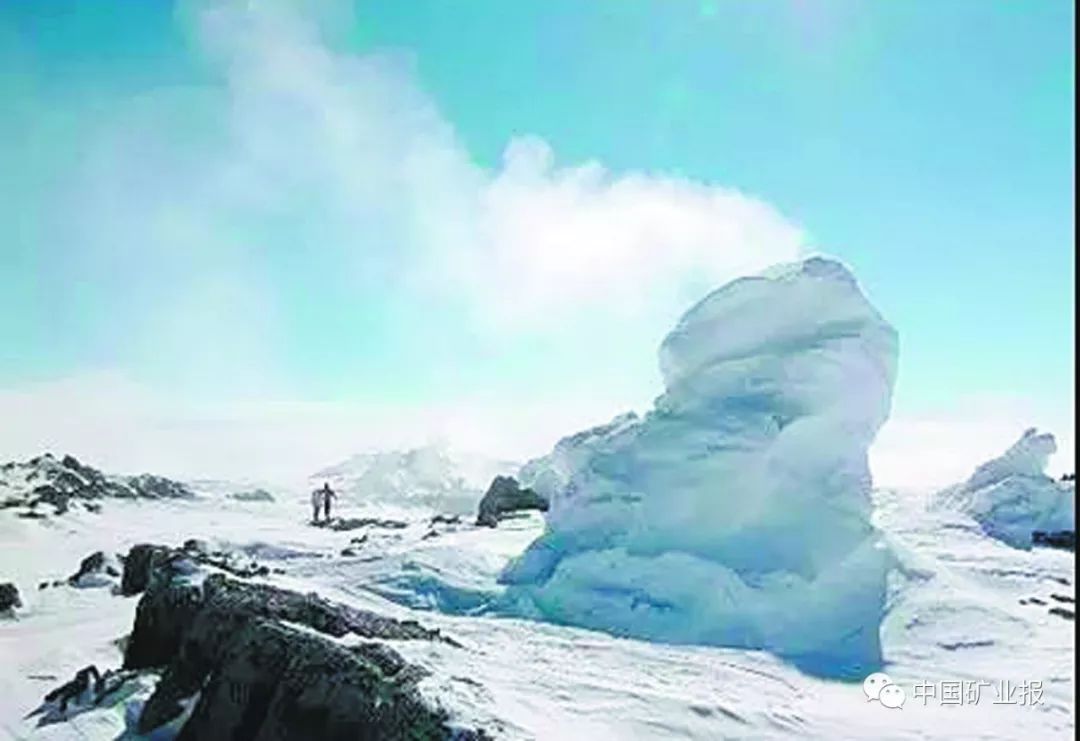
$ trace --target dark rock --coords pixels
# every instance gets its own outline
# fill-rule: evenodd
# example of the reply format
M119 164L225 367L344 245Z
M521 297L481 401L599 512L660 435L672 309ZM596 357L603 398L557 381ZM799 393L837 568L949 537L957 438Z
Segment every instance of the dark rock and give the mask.
M355 557L360 555L359 551L355 549L350 547L346 547L339 552L342 557Z
M146 733L181 715L184 701L198 694L198 699L178 739L332 739L365 738L407 739L484 738L481 732L451 730L442 711L428 706L416 691L415 682L423 673L386 646L368 642L348 648L318 634L339 638L350 633L372 639L447 640L436 630L425 629L414 621L399 621L325 600L314 594L305 595L266 585L238 582L218 573L207 576L201 583L188 578L175 560L158 561L137 610L134 629L125 651L124 668L167 667L138 720L138 733ZM295 628L291 624L304 625L315 633Z
M139 497L156 499L169 498L176 498L189 499L194 498L194 493L184 484L162 477L146 474L130 477L126 481L135 492L135 496Z
M329 523L321 522L317 526L327 527L335 531L348 531L368 527L374 527L388 529L403 529L407 527L408 523L396 520L375 518L334 518Z
M49 692L44 699L45 703L58 702L60 712L65 713L69 701L76 700L88 690L92 688L98 690L102 688L102 676L95 665L90 665L78 671L72 680Z
M476 525L495 527L500 519L508 513L526 510L548 511L548 504L546 500L529 488L521 489L515 478L508 476L496 476L480 503Z
M1075 551L1075 531L1056 531L1050 532L1036 531L1032 533L1032 541L1034 545L1057 548L1066 550Z
M432 525L439 524L460 524L461 520L461 515L451 515L437 514L432 517L430 521Z
M102 706L114 699L122 699L127 693L119 695L119 691L131 680L138 676L134 672L119 670L106 671L103 675L93 664L78 671L71 680L50 691L39 706L26 717L42 716L37 725L42 726L67 720L77 714L93 708Z
M1049 596L1055 601L1063 603L1075 603L1075 599L1073 597L1056 593L1053 593Z
M452 735L443 713L426 705L412 683L386 675L379 665L358 652L280 624L259 619L230 634L226 643L214 653L198 655L211 657L202 673L210 678L203 684L188 684L179 691L200 690L199 700L178 737L178 741L215 738L228 739L446 739ZM145 725L140 718L139 731L146 732L157 718L151 717ZM161 680L166 690L173 677L168 674ZM158 692L146 706L151 711Z
M197 565L209 565L243 578L263 577L270 574L270 568L240 554L222 551L212 551L207 541L188 539L179 550L163 546L143 544L134 546L124 560L123 579L121 583L121 593L126 596L138 594L146 589L153 571L165 562L187 563L185 567L189 571Z
M30 506L33 507L42 504L47 504L53 507L57 515L63 514L67 512L69 508L69 502L72 496L71 492L65 492L50 484L43 484L34 488L31 493Z
M68 583L72 586L99 586L108 585L110 577L121 577L121 573L114 559L110 559L103 551L98 551L83 559L77 572L68 578Z
M125 655L124 668L138 669L165 665L175 656L182 638L189 629L196 616L212 608L220 609L242 620L261 618L297 623L334 637L341 637L350 633L367 638L445 640L437 630L429 630L414 621L399 621L370 612L332 603L313 593L305 595L268 585L234 581L220 574L208 575L200 584L183 578L186 571L175 558L157 563L150 583L137 608L134 628Z
M132 547L124 561L124 566L121 584L121 595L130 596L142 593L148 586L154 567L170 553L170 549L163 546L148 544L139 544Z
M184 551L199 555L206 555L210 553L210 546L205 540L195 539L188 539L183 543L182 548Z
M1048 612L1068 620L1075 620L1075 614L1073 610L1061 607L1051 607Z
M262 489L253 489L255 490L236 492L230 495L230 498L238 501L251 502L273 502L274 498L270 493Z
M20 596L17 588L12 582L0 583L0 613L4 613L22 606Z

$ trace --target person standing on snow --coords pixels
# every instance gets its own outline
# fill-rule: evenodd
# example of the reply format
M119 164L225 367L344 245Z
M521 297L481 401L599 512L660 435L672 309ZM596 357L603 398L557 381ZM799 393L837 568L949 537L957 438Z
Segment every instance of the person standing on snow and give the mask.
M311 502L313 510L313 516L312 520L314 524L319 524L319 515L323 500L323 489L314 489L311 494Z
M330 487L328 483L324 483L323 488L318 492L321 496L324 513L324 518L327 523L331 520L331 500L337 498L336 494Z

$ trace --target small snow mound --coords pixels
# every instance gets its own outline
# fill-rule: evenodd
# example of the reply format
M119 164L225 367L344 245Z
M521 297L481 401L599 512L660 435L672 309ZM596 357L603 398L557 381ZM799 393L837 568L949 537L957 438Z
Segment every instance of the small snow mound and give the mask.
M864 298L851 274L838 262L813 258L725 285L691 308L661 344L660 363L666 390L644 418L627 416L559 442L552 454L523 468L521 481L551 499L546 532L503 572L508 609L523 615L664 641L702 643L769 650L819 674L864 674L881 664L879 634L890 555L870 522L870 475L865 452L889 412L897 352L896 332Z
M985 533L1016 547L1030 548L1036 533L1054 533L1075 531L1075 482L1057 481L1045 474L1048 459L1057 449L1054 435L1032 428L1025 431L1019 440L1000 456L980 465L967 481L939 492L933 503L934 509L951 509L963 512L979 523Z

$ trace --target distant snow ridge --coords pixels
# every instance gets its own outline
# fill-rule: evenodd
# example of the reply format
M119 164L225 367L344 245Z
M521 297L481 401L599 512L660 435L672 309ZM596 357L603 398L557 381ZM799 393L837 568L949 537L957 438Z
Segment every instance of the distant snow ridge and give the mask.
M492 480L498 475L511 475L517 472L518 464L454 450L444 445L430 445L406 450L372 452L355 455L341 463L319 471L309 478L313 487L326 482L344 495L346 502L379 502L406 506L417 505L457 514L472 513Z
M1075 482L1058 482L1044 473L1048 459L1058 449L1053 435L1032 428L1025 431L1020 439L1002 455L979 466L967 481L940 492L934 503L937 508L955 509L964 512L977 521L986 533L1016 547L1031 548L1034 532L1075 531Z
M521 482L550 497L546 532L502 573L510 612L660 641L701 643L769 650L816 674L863 676L881 663L879 629L891 556L870 523L870 478L866 450L889 412L897 354L897 334L862 295L852 275L836 261L812 258L723 286L687 312L659 349L666 391L642 420L628 414L605 426L563 439L551 454L524 467Z
M194 497L194 493L182 483L154 475L119 476L106 474L68 455L58 459L48 452L23 463L11 462L0 465L0 509L17 509L21 517L41 518L46 516L45 507L51 507L55 515L65 514L75 504L91 511L100 510L99 500L109 498L140 499L185 499Z

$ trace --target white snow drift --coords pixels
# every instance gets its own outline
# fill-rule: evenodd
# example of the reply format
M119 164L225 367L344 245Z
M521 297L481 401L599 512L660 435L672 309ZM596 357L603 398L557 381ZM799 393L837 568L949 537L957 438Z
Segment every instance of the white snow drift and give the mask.
M691 309L662 343L659 356L666 390L643 420L628 416L560 442L551 456L526 466L522 478L552 500L546 530L502 575L512 610L550 620L665 641L694 642L771 650L809 670L829 675L864 673L880 663L879 628L890 556L870 522L870 480L866 450L889 411L897 354L897 334L862 295L851 273L834 261L812 258L727 284Z
M937 508L960 510L976 520L986 533L1017 547L1031 547L1034 532L1075 531L1075 484L1056 481L1045 474L1048 457L1058 450L1053 435L1032 428L1025 431L1021 438L1002 455L979 466L967 481L940 492L934 503Z

